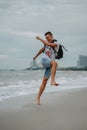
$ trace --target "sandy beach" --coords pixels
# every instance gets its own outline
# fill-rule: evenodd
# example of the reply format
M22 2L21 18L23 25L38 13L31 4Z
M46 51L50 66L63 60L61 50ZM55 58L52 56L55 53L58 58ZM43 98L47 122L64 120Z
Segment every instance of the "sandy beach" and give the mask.
M87 130L87 88L83 88L81 89L77 89L69 90L58 92L45 93L42 97L41 101L42 103L40 106L36 105L35 101L34 100L36 95L35 94L33 95L22 96L10 99L7 99L1 102L0 103L0 130L49 130L47 129L54 130Z

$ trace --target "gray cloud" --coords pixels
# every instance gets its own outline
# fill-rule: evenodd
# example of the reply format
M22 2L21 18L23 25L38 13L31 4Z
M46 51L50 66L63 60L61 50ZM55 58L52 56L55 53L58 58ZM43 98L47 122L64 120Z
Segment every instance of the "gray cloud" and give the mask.
M8 63L7 67L10 68L14 67L15 68L25 68L23 67L28 66L29 62L28 61L32 60L33 55L43 46L39 41L38 44L35 38L33 38L37 35L41 35L42 37L44 33L49 30L53 32L54 33L54 37L57 38L59 43L63 43L65 46L69 51L68 53L65 53L64 59L60 61L60 65L65 66L77 65L76 64L79 54L87 55L87 27L86 29L87 23L87 1L85 0L54 0L56 1L50 0L43 0L45 1L38 0L34 1L30 0L4 0L0 0L0 57L1 55L0 62L3 64L0 64L0 68L6 67L6 63ZM20 62L18 62L18 59L20 59ZM7 59L5 58L8 57Z

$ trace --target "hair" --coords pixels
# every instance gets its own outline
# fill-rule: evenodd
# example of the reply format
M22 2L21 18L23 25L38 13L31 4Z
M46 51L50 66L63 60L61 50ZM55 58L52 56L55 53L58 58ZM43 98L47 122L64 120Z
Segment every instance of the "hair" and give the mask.
M49 31L44 34L45 36L49 34L50 35L54 35Z

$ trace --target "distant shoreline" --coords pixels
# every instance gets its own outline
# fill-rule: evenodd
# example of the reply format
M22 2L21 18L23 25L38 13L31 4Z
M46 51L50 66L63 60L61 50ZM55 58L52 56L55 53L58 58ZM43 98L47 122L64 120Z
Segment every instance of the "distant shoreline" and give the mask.
M58 68L57 70L87 70L87 67L60 67L62 68ZM29 67L31 68L27 68L24 70L43 70L45 68L41 67L35 68Z
M60 67L62 68L58 68L57 71L61 71L59 70L64 71L87 71L87 67ZM25 71L32 70L30 71L35 70L44 70L44 68L43 67L33 68L29 67L29 68L17 70L15 69L0 69L0 71Z
M76 71L87 71L87 67L63 67L56 69L59 70L64 71L62 70L66 71L64 70L73 71L71 70ZM27 68L24 70L43 70L45 68L41 68L37 67L39 68L34 68L34 69L30 67L31 68Z

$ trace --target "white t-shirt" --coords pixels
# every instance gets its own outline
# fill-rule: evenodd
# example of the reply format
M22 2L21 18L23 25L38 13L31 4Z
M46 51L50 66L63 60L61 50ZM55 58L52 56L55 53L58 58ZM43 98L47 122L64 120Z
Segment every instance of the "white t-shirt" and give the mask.
M44 51L45 55L43 55L43 58L46 54L47 56L47 51L49 51L51 55L49 57L51 60L55 60L55 53L52 47L48 46L45 46L45 50ZM56 43L58 46L54 48L57 52L59 47L58 43ZM54 44L54 43L53 42L53 44Z

